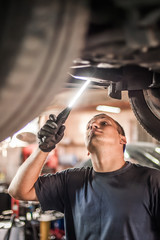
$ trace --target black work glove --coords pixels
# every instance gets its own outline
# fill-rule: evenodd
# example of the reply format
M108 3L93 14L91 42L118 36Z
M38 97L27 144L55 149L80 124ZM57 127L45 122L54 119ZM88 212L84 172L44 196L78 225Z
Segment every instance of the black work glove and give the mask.
M39 142L39 148L44 152L49 152L54 149L57 143L63 138L64 134L65 126L63 125L63 121L61 121L61 118L58 122L57 119L57 118L55 115L51 114L50 116L49 114L49 119L45 124L40 130L38 133L38 137L40 141Z

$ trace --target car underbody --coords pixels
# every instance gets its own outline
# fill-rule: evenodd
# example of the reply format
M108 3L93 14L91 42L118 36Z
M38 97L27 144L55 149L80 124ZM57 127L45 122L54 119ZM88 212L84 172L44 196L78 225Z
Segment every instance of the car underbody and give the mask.
M95 0L85 1L76 1L71 0L61 1L51 0L45 1L34 1L30 3L26 1L3 1L3 8L1 24L0 53L1 92L0 107L0 112L3 117L0 121L1 139L2 140L11 135L35 117L38 116L51 100L52 96L59 90L65 81L67 87L73 86L89 78L92 80L92 87L96 86L107 89L110 97L120 100L122 91L128 91L128 94L132 108L138 120L148 133L160 141L160 23L160 2L157 0L138 0L131 1L123 0L99 1ZM67 74L69 68L70 75Z

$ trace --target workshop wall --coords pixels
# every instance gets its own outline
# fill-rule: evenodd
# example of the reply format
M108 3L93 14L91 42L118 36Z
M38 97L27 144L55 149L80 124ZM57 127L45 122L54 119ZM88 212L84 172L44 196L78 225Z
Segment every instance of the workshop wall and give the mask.
M61 142L57 145L56 152L56 166L53 170L58 171L70 167L76 166L80 162L88 159L89 158L87 150L84 143L84 139L86 127L87 122L95 115L101 113L97 111L83 111L72 110L65 124L66 128L64 137ZM125 131L128 143L141 140L142 141L146 141L151 142L156 141L148 134L142 128L136 119L132 111L130 109L121 111L122 112L118 114L107 114L112 117L122 125ZM15 148L7 148L0 151L0 182L5 182L9 183L15 174L18 168L23 161L23 150L20 146ZM52 165L55 164L53 161Z

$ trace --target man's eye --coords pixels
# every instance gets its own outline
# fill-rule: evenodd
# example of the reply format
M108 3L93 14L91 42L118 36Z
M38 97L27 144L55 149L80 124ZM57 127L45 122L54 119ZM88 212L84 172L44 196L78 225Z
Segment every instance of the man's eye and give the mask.
M105 121L101 122L102 125L107 125L109 124Z

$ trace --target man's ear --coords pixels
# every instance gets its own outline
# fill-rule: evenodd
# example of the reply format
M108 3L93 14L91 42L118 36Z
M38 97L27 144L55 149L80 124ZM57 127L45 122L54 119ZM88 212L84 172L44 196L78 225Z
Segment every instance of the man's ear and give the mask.
M125 144L127 143L126 137L122 135L120 135L120 143L124 145Z

